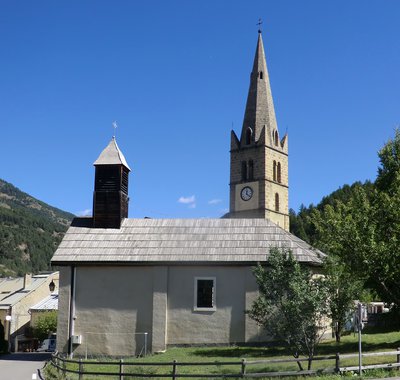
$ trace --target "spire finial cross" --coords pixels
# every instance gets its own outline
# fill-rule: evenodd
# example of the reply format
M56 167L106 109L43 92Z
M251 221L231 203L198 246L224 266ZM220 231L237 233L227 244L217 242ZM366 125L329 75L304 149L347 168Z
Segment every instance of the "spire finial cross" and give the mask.
M112 124L112 126L114 129L114 133L113 138L117 137L116 136L117 123L115 120Z
M262 32L261 27L261 26L263 23L262 19L260 18L259 17L258 23L255 25L258 25L259 29L258 28L258 33L261 33Z

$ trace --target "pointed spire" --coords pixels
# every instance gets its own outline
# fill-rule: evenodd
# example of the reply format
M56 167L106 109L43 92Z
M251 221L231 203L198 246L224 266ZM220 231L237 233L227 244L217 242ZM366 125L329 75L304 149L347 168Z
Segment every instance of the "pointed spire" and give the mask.
M101 165L122 165L126 167L130 172L131 170L124 156L120 150L116 142L115 136L113 136L110 142L107 147L103 150L97 159L94 163L94 166Z
M261 30L258 30L258 39L251 77L244 118L241 137L241 143L245 142L249 137L249 132L251 135L252 142L258 141L265 125L267 131L264 132L271 132L277 129L277 125L276 120L272 95L270 85L269 78L265 56ZM251 127L251 131L247 130Z

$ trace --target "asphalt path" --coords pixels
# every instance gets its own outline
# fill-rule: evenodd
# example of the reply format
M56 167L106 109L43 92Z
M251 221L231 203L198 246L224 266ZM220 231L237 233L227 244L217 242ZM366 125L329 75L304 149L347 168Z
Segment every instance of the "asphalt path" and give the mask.
M0 380L25 380L40 379L38 372L51 357L51 353L14 353L0 356Z

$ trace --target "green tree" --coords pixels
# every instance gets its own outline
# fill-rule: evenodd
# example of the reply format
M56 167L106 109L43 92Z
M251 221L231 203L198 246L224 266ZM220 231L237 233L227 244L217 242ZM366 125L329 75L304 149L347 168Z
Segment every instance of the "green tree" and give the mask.
M366 258L370 264L370 277L374 287L381 296L383 300L389 303L394 303L400 308L400 130L396 129L394 138L389 140L378 153L380 164L376 181L377 192L374 201L374 212L372 221L375 226L375 244L374 251Z
M379 158L380 162L380 166L378 169L378 175L375 183L377 187L380 191L388 192L390 193L395 190L399 183L400 171L400 130L399 128L395 130L395 134L394 138L389 140L381 149L378 153Z
M324 266L324 280L328 294L329 316L331 317L333 330L335 334L336 341L340 342L342 333L350 311L354 305L354 300L359 298L362 291L363 282L356 277L354 275L345 264L336 257L332 256L328 256L325 261Z
M38 319L35 327L33 331L34 332L34 336L40 340L41 341L49 337L49 334L54 333L56 333L57 329L57 311L53 310L52 311L48 311L43 313Z
M267 261L267 268L260 264L253 270L259 289L259 295L248 312L249 316L266 329L274 339L285 343L292 352L293 356L297 358L302 354L309 358L308 366L310 370L315 349L326 330L327 296L323 281L313 278L313 274L309 269L301 267L290 250L274 248L270 250L270 254ZM302 369L301 362L298 362L299 368Z
M354 275L362 277L367 275L367 269L369 262L365 258L374 250L375 242L375 224L371 223L371 217L374 211L369 195L362 186L358 185L353 189L353 196L346 202L339 200L335 200L331 203L324 206L321 210L314 208L310 216L310 220L313 225L315 232L315 245L324 252L330 255L337 257L350 268Z
M397 129L394 139L389 140L379 152L380 166L374 188L358 185L354 186L351 196L344 200L337 199L321 208L314 209L309 217L316 232L314 244L325 252L339 257L343 263L347 265L352 274L365 282L366 287L375 290L381 300L400 306L400 133Z

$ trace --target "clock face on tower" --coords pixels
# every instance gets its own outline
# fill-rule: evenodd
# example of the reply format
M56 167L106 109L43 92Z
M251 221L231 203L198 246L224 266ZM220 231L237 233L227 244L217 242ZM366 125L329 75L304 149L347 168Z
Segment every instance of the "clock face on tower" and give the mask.
M253 189L251 187L247 186L242 189L240 194L243 201L247 201L251 199L253 195Z

